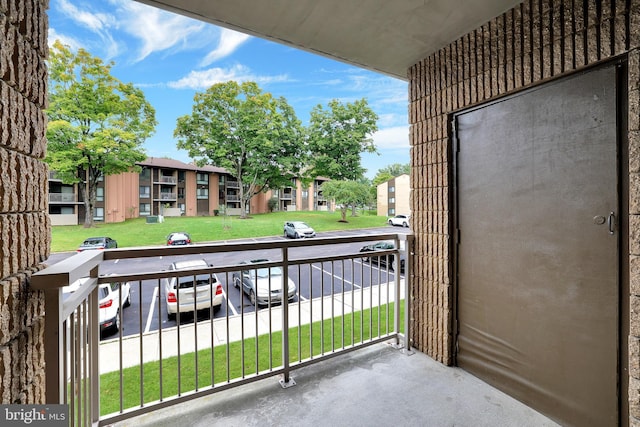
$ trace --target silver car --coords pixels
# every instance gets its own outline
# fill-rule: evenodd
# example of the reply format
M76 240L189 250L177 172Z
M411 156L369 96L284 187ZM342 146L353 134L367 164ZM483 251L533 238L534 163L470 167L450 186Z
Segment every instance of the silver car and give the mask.
M315 237L316 235L315 230L304 222L300 221L288 221L284 223L284 237L301 238Z
M277 266L268 268L266 267L260 267L233 273L233 285L237 288L241 288L244 293L248 295L251 302L254 306L273 304L282 302L283 298L283 287L284 277L282 269ZM287 290L287 294L288 300L292 300L295 296L297 288L294 282L288 277ZM258 259L244 262L241 264L259 264L269 262L265 259Z

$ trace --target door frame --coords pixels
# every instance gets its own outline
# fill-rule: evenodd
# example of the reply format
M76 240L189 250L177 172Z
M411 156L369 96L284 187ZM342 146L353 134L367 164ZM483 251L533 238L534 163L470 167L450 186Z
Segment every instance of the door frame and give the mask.
M447 118L448 129L450 169L449 180L452 184L449 188L449 198L452 202L450 229L450 241L449 252L452 256L451 264L453 283L452 326L453 364L458 367L459 305L459 243L460 239L459 220L458 157L460 143L456 126L458 116L500 102L519 96L547 84L556 82L560 79L570 78L602 68L615 66L617 112L616 116L618 203L618 296L618 353L617 358L618 370L618 426L629 426L629 353L630 310L629 195L629 168L628 115L629 94L628 69L628 54L619 57L563 74L511 93L493 98L450 113Z

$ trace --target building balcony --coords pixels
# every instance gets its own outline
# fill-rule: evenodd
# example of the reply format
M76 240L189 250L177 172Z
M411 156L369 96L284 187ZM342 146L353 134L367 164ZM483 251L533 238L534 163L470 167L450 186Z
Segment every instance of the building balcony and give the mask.
M177 199L177 193L162 192L160 193L159 193L158 197L153 200L162 201L176 201Z
M410 348L412 269L410 258L413 237L400 234L371 234L337 238L321 238L293 241L278 239L238 243L88 251L66 258L33 275L31 286L45 291L46 323L45 347L47 404L69 404L71 425L281 425L555 425L542 416L457 368L447 368ZM99 300L99 286L112 282L129 283L131 308L118 309L115 324L121 325L116 334L102 338L98 332L103 301ZM204 310L193 301L179 302L193 292L187 285L173 296L180 309L173 320L167 316L167 300L178 277L203 281L209 296ZM266 271L266 306L253 306L250 290L244 294L233 285L255 276L257 271ZM180 272L167 270L157 259L204 258L209 266ZM358 248L377 240L395 240L397 249L378 252L366 262ZM396 274L390 256L407 260L404 274ZM253 259L256 250L269 259L259 265L239 263L244 259ZM286 299L276 283L288 283L289 278L295 286ZM126 298L120 285L116 301ZM211 304L221 298L220 308ZM64 292L71 285L76 292Z
M76 194L72 193L48 193L49 203L56 204L75 204L80 203L76 199Z
M239 184L238 181L226 181L225 186L226 188L233 189L237 189L239 188Z
M160 176L157 181L153 182L156 184L162 184L167 185L165 184L173 185L177 185L177 180L175 177L169 176Z

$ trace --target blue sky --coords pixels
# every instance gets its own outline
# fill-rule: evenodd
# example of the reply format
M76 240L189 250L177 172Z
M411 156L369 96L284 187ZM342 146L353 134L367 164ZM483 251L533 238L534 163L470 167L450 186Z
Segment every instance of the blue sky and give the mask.
M257 82L263 91L285 97L303 123L307 126L311 109L318 104L326 106L333 98L345 103L366 97L370 106L379 115L378 131L372 136L380 154L363 154L363 166L368 170L366 174L371 179L379 169L394 163L409 163L409 154L406 82L282 45L167 12L129 0L50 0L49 19L49 44L58 39L74 49L81 47L105 61L113 61L112 75L124 82L131 82L143 89L148 101L155 107L158 124L155 134L145 143L147 154L154 157L168 157L187 162L191 161L186 152L177 149L173 134L177 117L191 113L194 94L205 90L213 84L230 80Z

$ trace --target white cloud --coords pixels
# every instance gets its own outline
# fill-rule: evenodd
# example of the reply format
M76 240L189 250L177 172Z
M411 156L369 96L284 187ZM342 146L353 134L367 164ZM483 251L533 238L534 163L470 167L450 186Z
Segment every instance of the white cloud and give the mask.
M141 61L152 53L172 49L184 50L191 47L190 41L195 35L206 31L207 25L201 22L179 15L161 10L157 8L131 1L119 1L118 16L123 30L140 41L142 45L136 57L136 61Z
M221 29L219 41L217 48L209 53L201 62L200 66L206 66L220 59L230 55L241 45L249 39L249 35L241 33L228 29Z
M85 10L81 10L69 1L67 0L58 0L58 6L61 12L62 12L69 18L88 29L96 33L100 33L104 31L115 23L115 17L109 14L103 13L93 13Z
M116 27L118 21L114 15L106 13L94 12L85 9L81 9L67 0L58 0L56 4L58 9L66 16L79 25L98 35L101 40L100 46L106 53L106 61L118 55L120 51L120 47L117 41L113 37L110 30ZM61 39L71 40L71 38L61 35L57 35ZM86 47L88 42L78 43ZM87 6L84 2L82 6ZM71 43L65 43L71 45Z
M409 125L405 126L400 126L381 129L374 133L372 137L376 146L380 150L390 149L399 150L405 150L409 148Z
M170 82L166 85L175 89L205 89L215 84L233 80L239 82L250 81L254 81L258 83L265 84L276 82L287 81L288 77L286 75L272 76L260 76L253 74L249 68L242 65L238 64L230 68L212 68L200 71L192 71L185 77L177 81Z
M72 51L76 51L83 45L79 41L72 37L61 34L58 33L54 28L50 27L48 31L48 44L50 48L57 39L64 45L69 46Z

